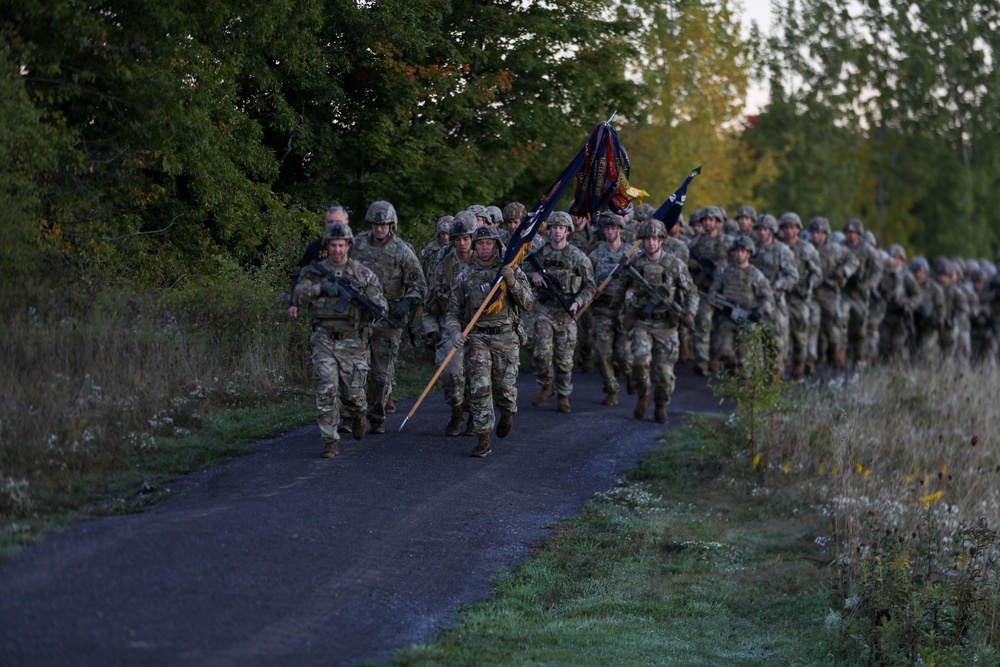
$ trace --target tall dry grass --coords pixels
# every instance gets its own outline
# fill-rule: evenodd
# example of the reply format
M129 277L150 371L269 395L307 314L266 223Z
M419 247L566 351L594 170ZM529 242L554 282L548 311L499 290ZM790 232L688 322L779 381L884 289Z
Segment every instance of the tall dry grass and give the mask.
M235 271L228 280L196 282L158 294L98 293L81 303L69 304L55 295L44 304L28 306L0 325L0 517L20 517L41 509L53 491L71 486L87 475L113 475L157 447L158 438L183 435L209 410L246 404L257 396L272 399L309 383L306 324L291 324L284 315L287 304L279 295L280 287L256 275Z

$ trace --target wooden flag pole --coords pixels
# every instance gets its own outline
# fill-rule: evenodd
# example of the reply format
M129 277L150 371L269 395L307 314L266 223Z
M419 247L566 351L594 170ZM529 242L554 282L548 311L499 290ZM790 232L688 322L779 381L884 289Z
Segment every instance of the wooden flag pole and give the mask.
M635 243L624 255L619 261L619 263L597 289L592 299L582 308L575 315L578 320L582 315L597 298L601 295L622 265L623 260L629 259L642 243L642 239L638 239Z
M417 410L456 352L457 348L453 345L443 362L439 367L422 393L401 424L398 430L400 432ZM491 290L462 333L467 337L471 330L491 301L496 292L499 288L503 278L498 278Z

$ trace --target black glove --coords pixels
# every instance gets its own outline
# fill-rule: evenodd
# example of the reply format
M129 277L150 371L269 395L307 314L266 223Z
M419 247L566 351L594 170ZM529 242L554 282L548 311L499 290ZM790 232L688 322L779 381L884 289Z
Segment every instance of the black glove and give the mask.
M391 317L395 319L400 319L406 316L411 307L411 301L407 298L403 298L395 307L391 313Z
M340 287L338 283L330 281L322 281L320 285L321 293L330 297L337 297L340 293Z

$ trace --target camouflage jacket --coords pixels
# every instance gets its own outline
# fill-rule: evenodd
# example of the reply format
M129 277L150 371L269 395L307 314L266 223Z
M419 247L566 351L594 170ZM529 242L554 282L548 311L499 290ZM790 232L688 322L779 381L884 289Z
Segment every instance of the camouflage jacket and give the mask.
M859 265L857 270L848 280L845 286L845 294L855 298L868 298L870 294L879 284L884 269L882 258L876 248L862 241L855 247L845 246L847 250L859 259Z
M428 299L424 306L425 312L440 319L445 316L451 294L456 287L457 276L471 263L474 254L470 255L470 261L462 261L456 252L449 252L432 270L429 280L429 292Z
M663 320L676 327L680 319L663 301L672 301L678 305L683 313L695 316L699 307L700 298L688 268L680 258L662 248L658 259L654 259L642 252L633 258L629 263L642 278L660 293L661 297L650 293L649 289L631 271L623 270L624 275L622 288L613 305L619 309L623 303L628 321L632 316L641 320Z
M941 330L946 316L946 302L944 290L938 282L929 278L918 284L920 291L920 300L915 310L915 324L919 330Z
M383 293L391 310L403 299L409 299L412 307L416 308L425 300L427 292L427 284L419 261L411 246L394 234L390 234L386 241L380 244L374 238L370 229L357 235L351 248L350 256L368 267L381 279Z
M698 235L689 246L689 269L696 285L703 290L708 290L721 269L728 264L728 252L724 236L720 233L713 237L705 235ZM715 265L710 267L701 265L701 260Z
M860 258L842 245L827 240L823 245L816 247L820 260L820 266L822 274L822 280L816 288L832 291L839 295L849 279L857 270L860 265Z
M344 296L314 295L315 286L330 279L312 264L307 264L300 272L297 286L293 295L293 302L300 307L308 306L313 324L349 337L365 337L365 332L373 318L371 313L359 303ZM333 266L328 258L320 261L320 265L333 276L346 278L352 286L380 308L385 309L386 303L377 277L371 270L355 260L348 259L347 264L340 267Z
M443 247L439 239L435 238L422 249L420 253L420 261L425 277L429 282L431 274L439 258L439 250Z
M614 272L614 276L601 294L596 296L592 307L595 312L602 312L607 315L611 315L611 305L622 290L624 273L621 269L614 271L619 265L619 261L630 248L623 243L617 250L610 250L606 244L602 244L593 250L588 256L593 268L595 282L598 287Z
M562 286L565 298L571 304L575 301L581 308L590 302L596 290L593 268L589 259L580 249L570 244L559 250L554 249L549 244L531 254L544 268L547 273L558 280ZM537 302L552 314L565 312L558 299L552 295L548 288L535 287ZM525 267L530 274L538 269L532 260L526 260Z
M484 264L475 258L458 275L447 305L445 325L448 332L462 331L488 296L496 279L499 268L499 259ZM493 327L520 324L519 310L530 310L535 302L535 297L527 278L520 267L513 267L514 278L513 286L503 279L505 285L501 308L495 313L484 312L477 321L477 327Z
M759 269L769 281L776 295L786 293L796 286L799 276L794 254L788 246L779 241L773 241L767 246L757 245L757 252L751 257L751 263Z
M808 301L812 296L813 292L822 281L822 273L820 256L815 247L808 241L800 239L789 247L794 257L798 274L798 281L791 291L791 295L803 301Z
M775 306L774 293L770 283L761 271L751 265L742 269L735 266L724 267L716 276L710 290L710 294L738 304L749 311L756 311L769 321L773 321Z

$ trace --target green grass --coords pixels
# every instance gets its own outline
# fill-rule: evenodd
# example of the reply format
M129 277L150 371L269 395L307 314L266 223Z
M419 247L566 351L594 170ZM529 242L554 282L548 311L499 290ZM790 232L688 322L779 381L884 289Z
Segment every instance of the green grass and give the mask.
M814 540L830 528L806 507L796 507L785 498L775 506L770 494L752 494L750 487L725 475L724 468L705 463L701 441L692 429L676 430L628 476L628 483L587 503L579 517L563 523L526 563L496 582L489 599L464 609L456 624L428 642L399 651L391 665L816 665L851 664L834 658L835 638L827 635L825 621L835 603L824 580L830 556Z

